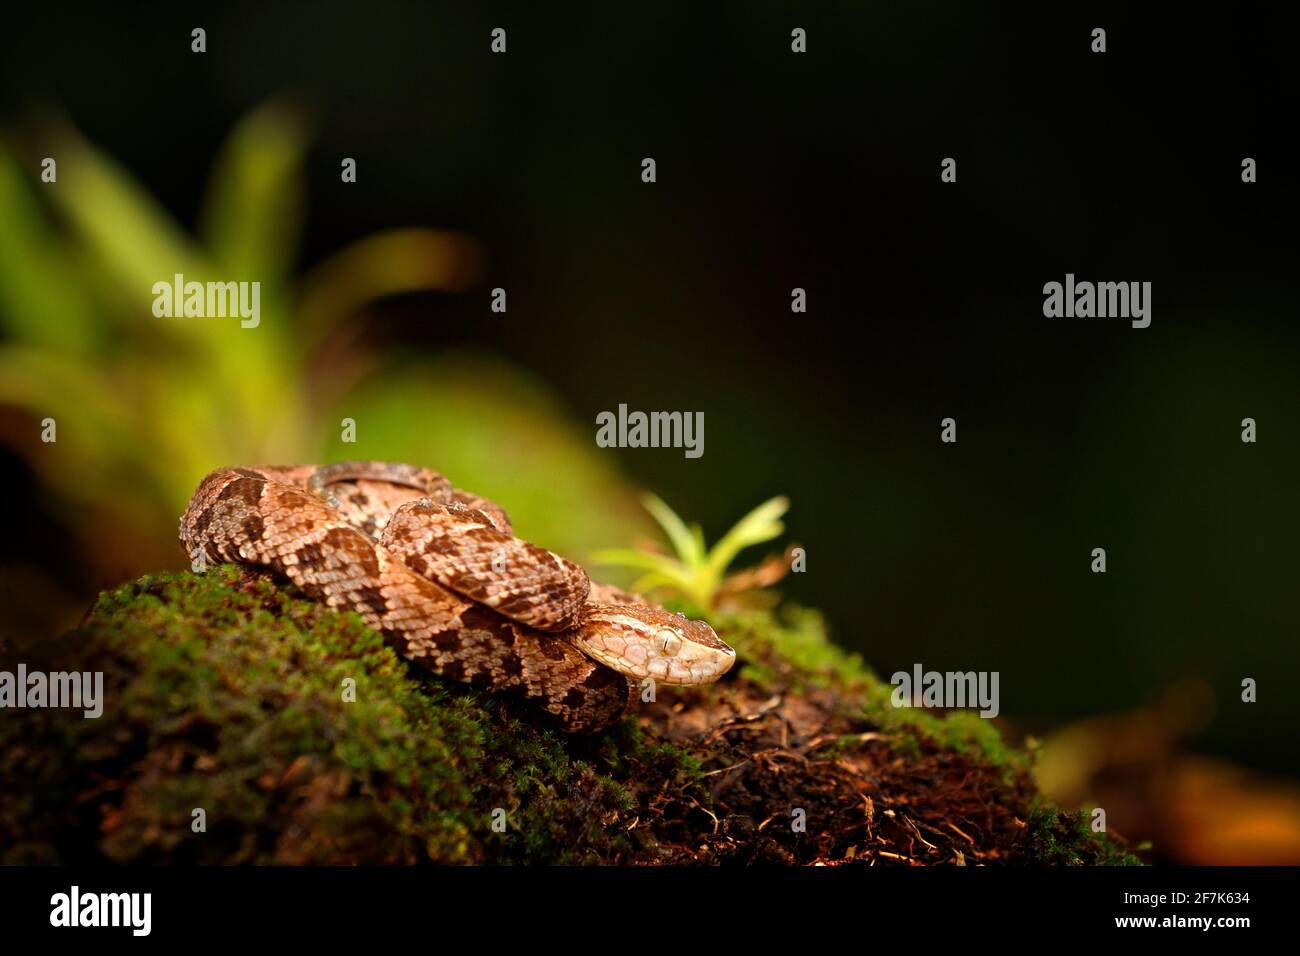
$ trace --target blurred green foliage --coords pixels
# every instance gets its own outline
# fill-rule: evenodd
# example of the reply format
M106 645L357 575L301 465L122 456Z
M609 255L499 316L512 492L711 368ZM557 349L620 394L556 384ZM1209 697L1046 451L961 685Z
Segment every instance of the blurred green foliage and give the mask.
M8 418L2 438L18 450L56 497L52 510L72 526L98 525L86 549L103 547L106 526L133 543L102 564L130 574L175 551L175 521L197 481L212 468L243 463L284 463L346 458L376 458L417 462L443 471L459 484L503 501L522 532L555 549L578 553L644 525L611 462L571 426L545 385L486 355L392 356L367 350L357 320L375 300L401 293L463 290L475 279L481 254L475 241L459 233L419 228L383 232L346 245L299 279L294 273L304 217L304 158L309 142L307 119L291 104L272 101L238 124L219 153L203 200L197 235L189 235L125 172L62 121L46 120L30 142L0 138L0 403L22 411L18 424ZM186 280L261 283L261 324L244 329L236 318L155 318L152 287L180 272ZM41 444L39 422L50 416L57 422L57 442ZM44 156L57 159L57 181L39 181ZM341 442L342 418L356 420L356 443Z
M703 530L697 522L689 525L656 495L650 494L643 497L643 505L662 527L676 553L671 556L647 547L636 549L606 549L593 554L593 560L600 564L638 569L643 573L631 586L638 591L665 591L704 609L716 607L722 594L731 595L727 582L747 579L752 576L742 571L728 580L726 573L733 560L746 548L775 539L785 530L780 518L789 508L789 499L779 496L768 500L745 515L710 548L706 544ZM770 582L745 580L740 589L755 590Z

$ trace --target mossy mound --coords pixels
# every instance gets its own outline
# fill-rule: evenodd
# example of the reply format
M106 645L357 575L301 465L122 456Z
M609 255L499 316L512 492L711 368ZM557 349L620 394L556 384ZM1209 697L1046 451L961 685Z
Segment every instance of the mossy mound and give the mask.
M226 566L207 573L151 576L104 594L78 630L28 649L28 670L103 670L106 702L98 720L67 710L10 710L0 725L0 862L8 863L684 863L689 862L1108 863L1133 861L1122 849L1088 831L1081 814L1065 814L1036 800L1023 756L1005 746L989 721L892 708L888 686L826 640L820 616L804 609L725 616L714 623L739 651L743 665L717 685L697 689L665 688L615 727L591 738L570 737L554 729L528 704L441 681L405 663L353 614L336 614L264 575ZM200 809L207 829L194 832Z

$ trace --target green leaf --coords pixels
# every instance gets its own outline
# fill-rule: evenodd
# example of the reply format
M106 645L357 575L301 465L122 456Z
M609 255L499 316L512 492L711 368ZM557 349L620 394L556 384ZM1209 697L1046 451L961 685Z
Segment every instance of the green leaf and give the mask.
M102 338L102 325L96 324L94 308L67 257L58 236L51 229L25 178L18 158L8 149L0 147L0 324L14 338L25 343L84 352L93 348Z
M647 551L632 549L606 549L593 553L592 558L593 563L604 566L618 566L650 570L665 574L686 573L680 562L671 557Z
M747 547L773 539L780 535L785 528L778 519L789 509L789 500L783 496L777 496L760 505L745 516L713 547L708 558L708 566L713 575L720 576L740 552Z
M123 333L135 348L153 347L163 353L170 339L183 339L188 349L181 362L188 375L205 381L210 392L221 397L232 429L255 438L261 435L276 412L285 379L296 380L297 345L287 333L285 313L276 309L274 302L261 302L260 325L255 329L242 329L237 321L160 318L153 315L154 286L182 273L187 281L258 281L222 274L192 240L130 176L67 125L55 125L50 135L52 154L59 156L59 189L50 191L51 198L72 225L73 232L103 269L124 316ZM179 361L173 351L169 360Z
M210 178L201 219L200 235L215 261L235 279L261 282L266 297L279 296L286 286L300 237L305 191L301 170L308 140L305 122L298 110L283 102L273 100L254 111L235 128L219 155Z
M49 414L57 410L95 414L103 413L105 417L127 419L131 418L131 409L116 399L115 393L102 369L91 360L50 350L15 344L0 345L0 402L26 408L36 414ZM102 440L104 436L95 433L90 437Z
M690 575L677 575L652 572L637 579L632 586L634 591L645 593L662 588L671 589L691 599L702 606L707 606L711 595Z
M304 281L300 312L304 351L317 343L366 304L386 296L414 292L463 290L477 277L481 255L477 243L460 233L445 230L404 229L384 232L353 243L333 255L311 271Z
M51 484L75 499L92 501L119 495L136 500L140 499L140 475L148 473L149 461L157 461L134 428L140 423L131 406L121 401L104 371L87 358L10 344L0 346L0 404L25 409L38 420L53 418L58 430L55 444L35 444L43 453L31 456L31 464ZM133 474L135 487L131 488L127 476Z
M86 243L109 268L117 285L130 301L137 302L141 320L152 319L152 286L158 281L170 281L175 273L184 273L187 279L202 281L212 278L210 267L199 250L159 206L126 172L67 127L58 127L51 147L59 158L59 185L48 193Z
M703 560L702 537L697 534L693 535L678 515L658 497L652 494L646 494L642 500L643 505L665 531L682 562L689 567L697 565Z

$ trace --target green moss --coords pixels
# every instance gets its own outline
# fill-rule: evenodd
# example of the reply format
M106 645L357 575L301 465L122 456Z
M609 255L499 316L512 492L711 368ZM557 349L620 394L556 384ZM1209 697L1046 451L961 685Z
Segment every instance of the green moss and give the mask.
M849 698L862 701L862 716L868 723L898 737L896 744L903 752L916 753L923 744L956 751L1014 772L1028 767L1026 755L1006 744L993 722L965 710L940 715L922 708L893 706L894 685L879 679L857 654L844 651L828 638L823 616L816 610L785 604L776 612L762 610L730 615L717 622L737 649L745 677L774 690L783 687L802 694L810 688L828 688Z
M575 824L627 806L628 794L582 761L572 760L561 735L518 718L521 707L426 677L402 661L356 615L333 613L266 579L245 580L235 568L223 567L206 574L149 577L103 595L87 624L46 647L49 669L104 669L108 699L101 719L85 720L66 711L26 711L0 724L0 778L23 782L0 797L0 831L4 862L79 860L231 862L404 861L427 858L440 862L577 860L613 851L596 833L581 851L570 837ZM82 806L76 840L55 807ZM506 808L512 836L492 832L492 810ZM207 833L191 832L194 809L206 812ZM344 700L345 681L354 684L354 699Z
M1058 865L1138 866L1143 864L1137 857L1118 846L1103 835L1092 830L1088 811L1083 809L1072 813L1044 804L1037 805L1029 819L1029 832L1035 858L1044 863Z
M875 682L875 678L858 655L844 651L827 639L824 617L818 611L787 604L777 612L763 610L729 614L715 621L734 640L745 676L758 683L770 686L785 685L800 693L811 687L858 689Z
M748 764L742 737L709 742L707 733L678 737L665 731L676 700L721 720L769 694L808 695L820 712L846 730L880 729L905 781L909 758L956 752L1016 774L1026 758L1007 747L989 721L892 707L889 686L828 640L820 614L798 607L715 617L716 627L739 649L742 673L718 685L684 692L663 689L665 699L593 737L572 737L549 728L532 705L437 679L402 660L355 615L332 612L269 578L224 565L201 577L188 573L151 576L105 593L80 629L29 649L29 669L104 671L107 700L99 720L60 710L14 710L0 727L0 832L0 862L297 863L613 863L687 859L703 833L715 856L745 854L723 822L767 816L761 789L730 806L715 795L726 766ZM1031 821L1032 851L1052 863L1108 859L1118 851L1064 814L1046 808ZM861 746L861 734L848 732L818 748L819 758ZM1024 775L1007 784L1006 804L1021 800ZM190 829L196 808L206 813L206 832ZM492 827L504 811L504 832Z

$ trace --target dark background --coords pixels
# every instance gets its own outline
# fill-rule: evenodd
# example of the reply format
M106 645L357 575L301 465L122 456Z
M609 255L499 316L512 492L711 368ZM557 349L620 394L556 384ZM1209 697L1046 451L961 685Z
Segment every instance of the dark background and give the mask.
M34 109L55 107L138 178L182 221L192 225L205 172L232 123L272 95L292 94L315 121L305 265L359 236L402 224L459 227L481 240L489 258L481 286L466 295L392 299L369 331L379 341L434 348L470 344L498 352L544 376L583 423L616 406L705 412L705 457L649 449L620 451L627 472L717 536L750 506L779 491L793 498L788 533L808 549L808 572L786 583L791 597L826 609L837 637L886 674L919 661L928 668L1000 670L1003 712L1029 730L1145 704L1185 677L1207 684L1218 706L1194 746L1258 767L1297 772L1294 742L1300 464L1294 155L1282 138L1295 121L1293 34L1243 6L1199 16L1180 8L943 3L869 4L428 5L375 1L347 5L34 7L11 13L0 43L0 123L17 124ZM1042 317L1042 285L1070 271L1081 279L1153 282L1153 324ZM55 533L58 515L33 515L23 534ZM1260 704L1237 702L1244 676L1260 680ZM508 315L487 310L492 286L509 289ZM358 159L359 183L339 184L340 157ZM508 29L508 55L489 54L489 30ZM809 314L790 314L791 287L808 289ZM208 29L207 55L189 53L191 27ZM1107 548L1109 573L1088 572L1092 547ZM959 444L939 443L939 421L957 419ZM958 159L958 183L940 184L940 159ZM1108 29L1108 53L1089 52L1092 27ZM790 53L792 27L808 30L809 53ZM1259 183L1240 182L1242 157L1259 161ZM1258 420L1258 444L1240 443L1240 420ZM657 159L658 183L640 183L640 160ZM6 479L27 479L17 459L5 458Z

